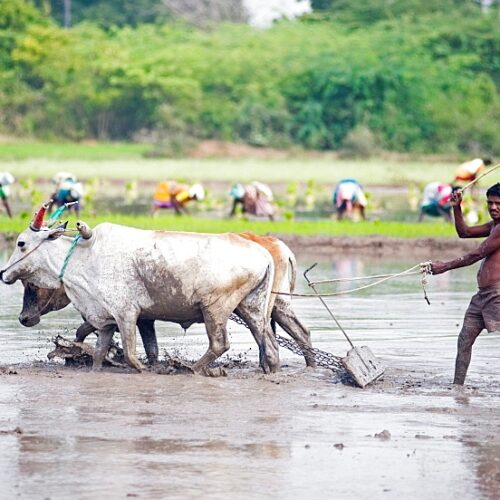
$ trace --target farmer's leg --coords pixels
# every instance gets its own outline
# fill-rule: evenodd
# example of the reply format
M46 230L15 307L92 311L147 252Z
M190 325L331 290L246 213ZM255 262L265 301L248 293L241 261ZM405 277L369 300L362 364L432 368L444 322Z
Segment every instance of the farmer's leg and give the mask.
M484 328L484 321L478 303L479 299L477 293L472 299L465 315L463 325L458 338L457 347L457 353L455 367L455 374L453 384L464 385L467 372L471 359L472 347L476 339Z
M8 218L12 218L12 212L7 198L5 197L6 198L2 198L2 201L8 216L10 217Z

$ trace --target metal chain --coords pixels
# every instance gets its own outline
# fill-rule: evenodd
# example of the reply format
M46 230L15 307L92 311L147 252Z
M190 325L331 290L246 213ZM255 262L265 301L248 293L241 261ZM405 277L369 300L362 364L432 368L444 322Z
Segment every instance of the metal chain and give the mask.
M302 344L297 343L295 340L285 338L275 333L275 337L279 345L301 356L308 354L315 360L318 365L330 369L335 372L346 373L346 370L341 361L342 358L325 351ZM245 321L240 318L235 314L231 314L229 319L247 328L249 328Z

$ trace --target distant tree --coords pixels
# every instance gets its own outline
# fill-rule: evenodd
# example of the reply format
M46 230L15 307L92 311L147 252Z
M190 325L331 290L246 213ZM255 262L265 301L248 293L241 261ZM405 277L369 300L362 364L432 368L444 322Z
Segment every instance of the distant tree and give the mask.
M50 15L60 24L67 27L84 21L88 21L106 28L113 26L137 26L138 24L154 22L165 18L169 15L160 0L136 0L132 1L114 0L35 0L35 4L45 13Z
M315 11L322 11L331 9L334 0L311 0L311 8Z
M221 22L225 21L238 22L246 22L248 17L244 8L242 0L161 0L163 5L173 14L187 20L191 23L199 26L203 26L211 22Z

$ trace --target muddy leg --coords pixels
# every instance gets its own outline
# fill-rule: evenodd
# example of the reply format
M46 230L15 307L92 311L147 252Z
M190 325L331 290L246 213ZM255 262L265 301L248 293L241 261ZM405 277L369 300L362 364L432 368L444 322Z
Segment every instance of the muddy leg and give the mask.
M207 366L219 357L230 348L226 329L229 313L226 317L219 314L217 318L212 315L210 311L204 310L203 313L205 324L209 341L209 347L206 352L192 367L195 372L208 376L218 376L226 374L223 369L211 369Z
M84 341L89 334L94 332L97 330L91 324L86 321L81 325L79 326L76 332L76 342L84 342Z
M454 384L463 385L465 381L466 376L471 359L472 347L476 339L484 328L484 324L481 322L469 322L465 319L463 326L458 338L457 347L457 353L455 367Z
M262 315L260 311L253 310L254 308L246 304L240 304L235 312L242 319L246 322L259 348L259 364L265 373L273 373L279 371L279 347L270 325L265 323L262 319Z
M299 320L290 306L291 305L278 297L275 302L272 314L272 319L276 321L284 331L294 339L299 345L302 344L312 348L311 336L308 328ZM315 367L317 366L313 356L304 352L304 358L308 367Z
M104 329L98 331L98 338L97 340L93 358L93 365L92 370L97 371L102 368L102 364L105 357L108 352L111 341L115 330L115 326L111 326Z
M137 315L132 313L125 318L116 319L121 338L124 352L125 361L133 368L134 368L140 372L146 367L138 360L136 352L136 331Z
M147 357L149 364L155 364L158 360L158 346L156 334L154 326L154 320L143 320L139 319L137 323Z

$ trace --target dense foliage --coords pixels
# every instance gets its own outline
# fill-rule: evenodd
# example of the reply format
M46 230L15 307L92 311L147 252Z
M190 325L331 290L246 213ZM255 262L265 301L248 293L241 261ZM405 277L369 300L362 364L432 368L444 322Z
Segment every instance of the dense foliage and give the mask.
M171 21L146 24L136 19L119 21L115 27L87 20L65 30L43 11L43 4L38 11L26 0L0 0L0 113L3 132L46 137L117 139L152 138L170 152L196 138L216 138L246 142L254 145L330 149L344 148L354 153L380 148L399 151L492 154L500 153L496 132L500 110L498 91L500 72L498 17L495 7L484 13L475 2L444 0L393 1L388 12L385 0L323 2L325 9L295 22L281 22L268 30L258 31L242 24L222 24L210 31ZM142 0L144 6L154 3Z

